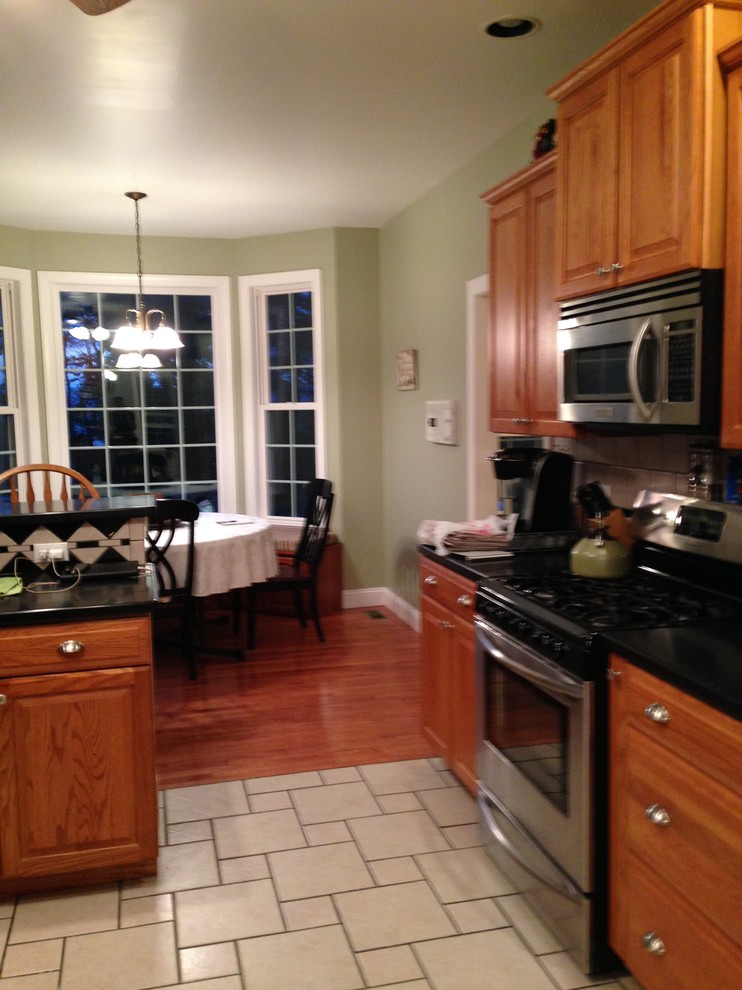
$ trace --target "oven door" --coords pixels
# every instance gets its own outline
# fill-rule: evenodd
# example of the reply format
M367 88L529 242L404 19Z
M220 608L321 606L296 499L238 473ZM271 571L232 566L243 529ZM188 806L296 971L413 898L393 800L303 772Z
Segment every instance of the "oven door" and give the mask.
M517 828L511 831L510 854L538 875L544 875L544 863L550 858L583 894L594 890L593 819L593 682L580 680L550 659L513 639L477 615L477 659L479 694L477 770L483 788L491 794ZM521 841L517 837L530 837L531 842Z

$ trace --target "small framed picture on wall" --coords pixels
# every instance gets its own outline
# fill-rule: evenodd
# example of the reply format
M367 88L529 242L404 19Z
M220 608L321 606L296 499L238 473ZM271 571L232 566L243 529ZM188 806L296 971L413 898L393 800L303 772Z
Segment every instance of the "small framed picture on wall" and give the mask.
M417 351L413 349L408 349L396 353L396 381L398 390L415 390L417 387Z

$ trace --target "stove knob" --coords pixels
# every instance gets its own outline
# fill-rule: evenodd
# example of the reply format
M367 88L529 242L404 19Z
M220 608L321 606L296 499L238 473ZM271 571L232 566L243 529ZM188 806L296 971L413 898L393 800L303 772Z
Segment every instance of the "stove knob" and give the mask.
M521 620L517 622L517 629L522 632L526 632L529 628L529 624L526 620Z
M540 638L542 644L546 649L551 645L552 641L552 637L547 633L543 633Z
M563 653L567 650L567 645L563 641L555 640L552 645L552 652L556 655Z

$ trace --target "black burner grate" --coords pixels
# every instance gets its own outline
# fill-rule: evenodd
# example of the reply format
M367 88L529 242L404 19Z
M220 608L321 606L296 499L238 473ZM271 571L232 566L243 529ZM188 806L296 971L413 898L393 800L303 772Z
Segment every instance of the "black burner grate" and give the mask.
M738 612L733 602L695 588L688 588L660 578L633 575L627 578L612 580L593 579L578 576L566 572L512 577L499 580L502 586L521 595L591 631L624 628L653 628L702 623L716 619L729 618Z

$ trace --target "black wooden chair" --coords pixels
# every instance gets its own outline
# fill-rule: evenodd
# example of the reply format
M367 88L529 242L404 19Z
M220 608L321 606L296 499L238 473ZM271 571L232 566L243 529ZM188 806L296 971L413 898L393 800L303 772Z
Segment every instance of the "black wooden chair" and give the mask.
M296 614L302 627L306 627L306 621L303 597L307 594L310 614L320 641L325 641L320 622L317 603L317 572L327 541L333 499L332 482L322 479L315 479L307 484L304 494L306 507L301 534L291 564L280 564L278 574L264 582L250 585L247 590L247 649L254 649L255 612L258 598L261 592L291 591Z
M199 515L199 508L194 502L177 499L165 499L157 501L150 519L146 540L146 552L148 560L154 565L157 578L159 598L158 610L180 614L180 638L183 654L186 658L190 679L196 679L196 608L192 596L193 574L195 551L195 522ZM184 575L177 575L168 559L168 552L177 529L186 528L187 538L186 569Z

